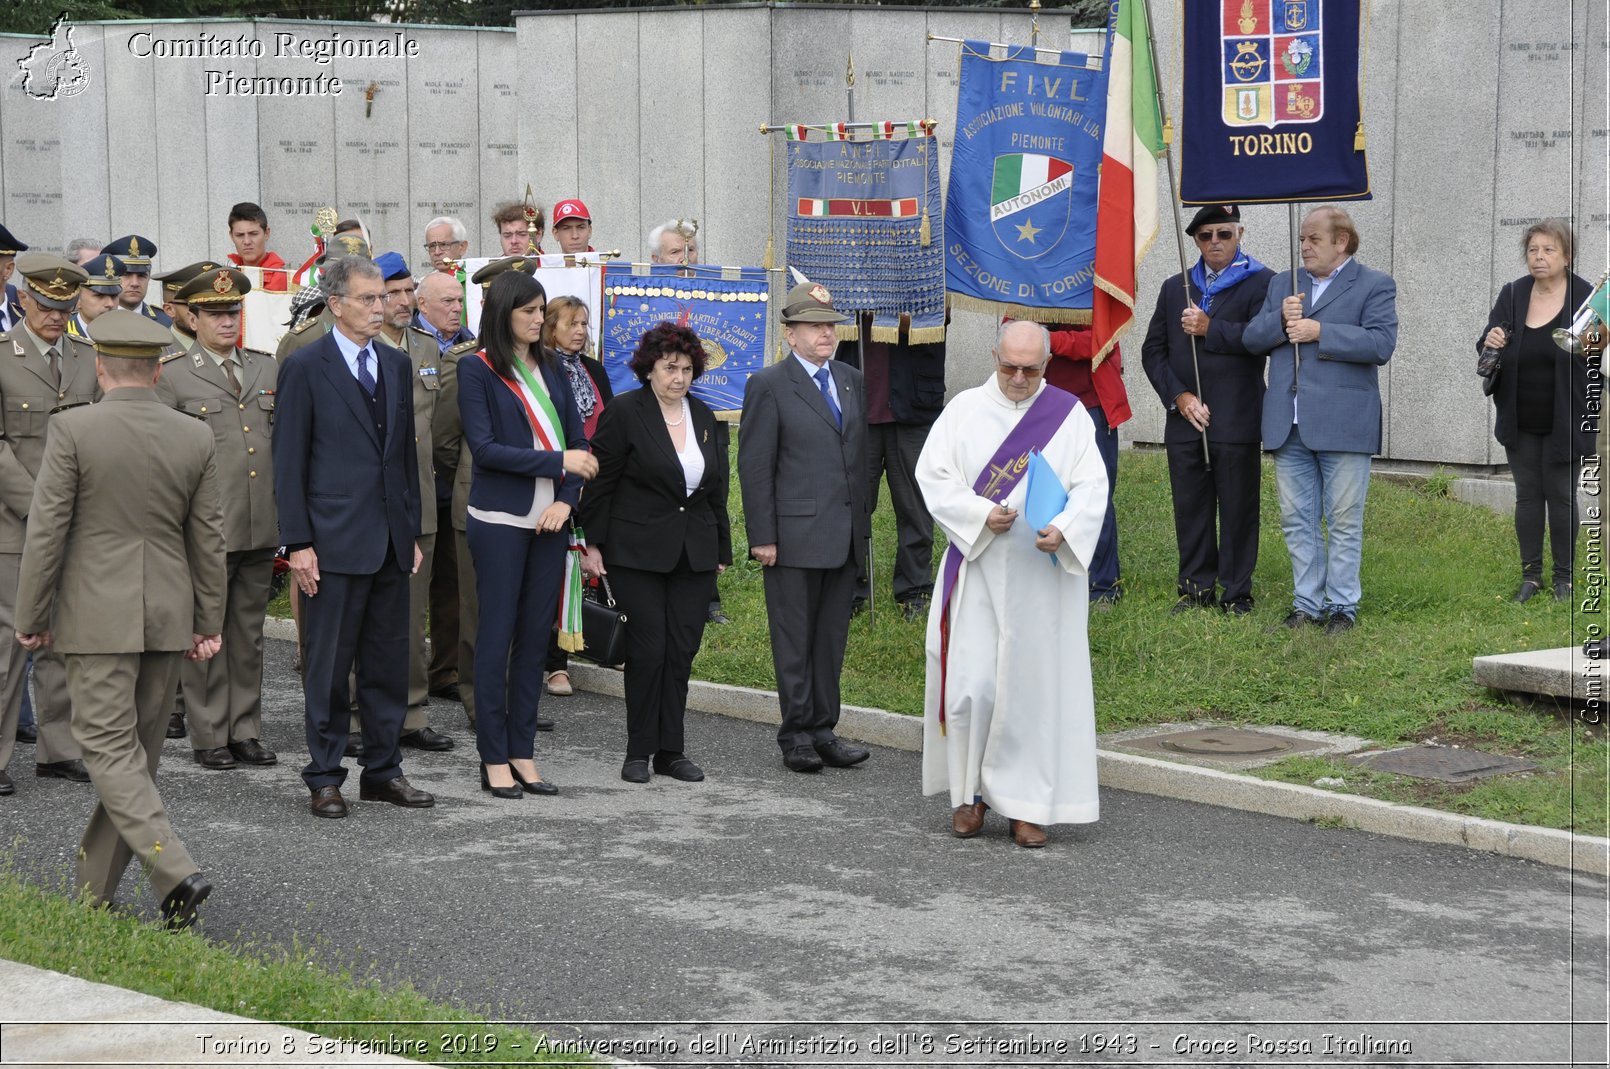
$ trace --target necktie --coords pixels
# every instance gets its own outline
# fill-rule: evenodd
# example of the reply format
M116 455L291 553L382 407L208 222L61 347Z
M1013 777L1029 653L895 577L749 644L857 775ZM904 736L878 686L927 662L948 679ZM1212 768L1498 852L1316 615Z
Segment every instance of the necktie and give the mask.
M358 367L357 378L360 385L371 398L375 395L376 387L376 381L369 369L370 354L368 348L363 348L358 355Z
M835 398L828 369L822 367L813 376L817 382L825 400L840 430L843 429L842 411Z
M53 384L59 391L61 382L61 374L60 355L56 347L50 347L46 354L47 362L51 372Z
M1213 286L1219 276L1220 272L1216 271L1209 271L1206 275L1206 285L1209 289Z
M234 362L233 358L228 358L223 361L223 367L230 387L237 398L241 396L241 384L234 369Z

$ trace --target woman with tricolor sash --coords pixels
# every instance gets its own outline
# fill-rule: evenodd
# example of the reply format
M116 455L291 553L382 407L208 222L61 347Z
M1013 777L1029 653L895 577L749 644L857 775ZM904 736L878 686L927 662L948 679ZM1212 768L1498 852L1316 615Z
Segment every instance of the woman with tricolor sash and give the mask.
M558 792L538 775L534 759L534 746L548 637L558 619L563 640L580 639L579 543L573 546L572 517L585 481L597 474L573 395L562 371L544 356L540 341L546 295L539 281L518 271L507 271L492 280L481 319L481 352L459 363L459 401L472 470L466 534L475 567L479 609L475 670L477 706L476 726L483 788L501 799Z

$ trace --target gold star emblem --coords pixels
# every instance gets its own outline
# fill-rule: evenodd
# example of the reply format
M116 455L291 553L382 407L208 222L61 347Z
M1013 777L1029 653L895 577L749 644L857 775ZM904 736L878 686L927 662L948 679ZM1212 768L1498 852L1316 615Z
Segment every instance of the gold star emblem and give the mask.
M1019 225L1017 228L1019 232L1019 240L1028 242L1033 245L1035 236L1042 230L1033 226L1032 218L1026 218L1025 224Z

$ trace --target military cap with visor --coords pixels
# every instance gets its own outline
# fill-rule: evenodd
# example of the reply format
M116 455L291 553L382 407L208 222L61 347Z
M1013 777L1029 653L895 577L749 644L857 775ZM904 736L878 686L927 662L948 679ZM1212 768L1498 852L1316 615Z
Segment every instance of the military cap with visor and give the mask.
M784 324L795 323L847 323L850 317L840 313L833 308L831 295L825 286L808 281L795 286L788 294L781 311L781 320Z
M83 288L104 295L118 295L121 291L121 280L126 271L125 266L119 258L113 255L103 253L82 266L88 276Z
M117 239L103 247L102 252L116 256L124 262L127 274L149 274L153 259L158 250L156 244L143 236L135 235L128 235Z
M97 353L110 357L156 360L173 345L173 336L168 328L147 317L119 307L95 319L95 331L92 343Z
M538 262L535 256L517 255L502 258L488 263L476 271L470 281L484 288L488 287L498 275L511 270L534 276Z
M29 249L28 245L18 240L4 225L0 223L0 256L13 256Z
M210 309L216 311L228 311L238 309L244 297L252 288L250 280L244 272L232 268L218 267L197 274L182 286L177 295L177 299L193 308Z
M80 288L89 276L83 269L58 256L37 252L24 252L16 258L16 271L24 279L24 290L41 306L53 310L70 311L76 307Z

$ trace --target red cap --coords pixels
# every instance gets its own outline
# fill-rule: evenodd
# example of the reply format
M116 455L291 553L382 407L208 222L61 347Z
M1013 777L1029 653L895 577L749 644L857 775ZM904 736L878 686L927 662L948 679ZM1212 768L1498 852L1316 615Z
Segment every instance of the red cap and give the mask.
M550 219L550 225L556 227L558 223L567 219L578 218L591 222L591 216L584 202L579 199L572 198L559 201L554 206Z

